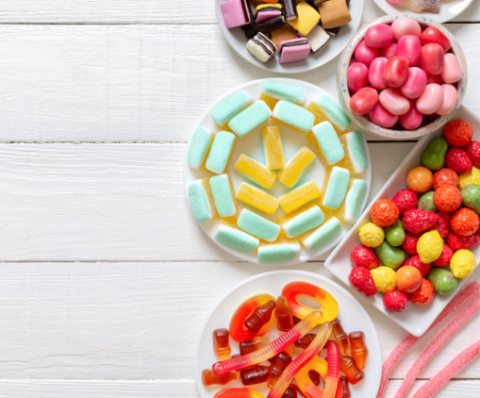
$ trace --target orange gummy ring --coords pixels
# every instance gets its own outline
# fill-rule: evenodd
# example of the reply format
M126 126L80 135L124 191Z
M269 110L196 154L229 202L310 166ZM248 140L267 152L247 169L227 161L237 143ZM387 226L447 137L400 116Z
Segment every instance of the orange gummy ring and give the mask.
M265 398L264 395L252 389L246 388L228 388L222 390L215 395L214 398Z
M295 380L301 392L306 396L310 398L321 398L323 394L323 390L316 386L311 379L309 373L311 370L315 371L320 374L324 381L327 375L328 365L326 360L316 355L312 360L305 365L295 376Z

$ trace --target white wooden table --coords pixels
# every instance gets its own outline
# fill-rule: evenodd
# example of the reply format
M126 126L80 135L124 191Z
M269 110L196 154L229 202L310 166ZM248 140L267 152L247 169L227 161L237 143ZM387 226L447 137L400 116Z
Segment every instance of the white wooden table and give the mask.
M214 99L240 83L270 76L236 56L221 36L214 14L213 0L182 1L178 0L5 0L0 8L0 308L0 397L31 398L148 398L197 396L193 372L193 353L201 325L214 304L234 285L252 275L271 269L236 261L209 241L195 224L187 206L182 183L182 163L186 142L201 114ZM480 113L480 58L479 45L480 1L476 1L457 21L447 25L465 48L471 74L465 105ZM372 196L378 191L415 142L388 142L369 139L374 169ZM480 337L480 317L460 332L423 373L416 386L420 386L455 354ZM480 361L475 362L443 390L438 397L479 397ZM379 330L384 358L406 334L369 306L365 306ZM334 92L335 62L319 70L296 76ZM395 371L386 397L391 398L416 356L413 351ZM371 1L367 0L364 23L383 15ZM296 267L329 276L320 260Z

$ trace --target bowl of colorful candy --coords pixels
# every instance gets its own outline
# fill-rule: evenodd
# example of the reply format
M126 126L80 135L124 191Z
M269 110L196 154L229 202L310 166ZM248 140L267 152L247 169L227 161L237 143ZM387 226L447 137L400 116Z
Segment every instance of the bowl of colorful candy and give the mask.
M351 41L341 55L337 77L337 85L342 103L348 114L359 125L361 129L382 137L399 140L420 138L443 126L456 113L464 98L467 85L467 64L463 50L452 34L440 24L430 19L412 15L408 16L388 15L379 19L362 29Z

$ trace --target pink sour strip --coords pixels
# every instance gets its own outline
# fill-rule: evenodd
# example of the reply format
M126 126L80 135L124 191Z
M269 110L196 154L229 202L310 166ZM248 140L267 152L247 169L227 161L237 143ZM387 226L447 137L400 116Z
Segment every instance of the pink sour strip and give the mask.
M406 352L423 336L417 337L409 335L393 350L383 365L381 384L376 398L383 398L389 378L395 365ZM425 334L427 333L445 319L449 315L458 309L466 301L479 292L480 288L480 284L477 282L471 282L469 285L453 298L440 314L432 325Z
M472 361L480 355L480 340L475 343L463 351L458 355L446 366L416 392L413 398L430 398L437 392L454 376L464 368Z

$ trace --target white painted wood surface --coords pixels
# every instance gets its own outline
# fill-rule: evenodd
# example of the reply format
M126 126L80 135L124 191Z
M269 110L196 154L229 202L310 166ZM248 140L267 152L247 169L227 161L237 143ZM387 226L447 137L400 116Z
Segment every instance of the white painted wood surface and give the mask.
M104 398L197 397L193 373L193 354L198 334L207 314L223 294L245 278L272 269L235 261L207 239L193 221L184 196L182 176L183 155L192 129L210 102L240 83L269 76L234 55L220 35L214 15L213 0L186 3L178 0L6 0L0 7L0 301L0 398L72 398L95 397ZM478 37L480 26L480 2L475 1L469 9L448 25L466 50L470 71L470 86L464 103L478 113L480 97L474 87L480 87ZM373 196L413 146L411 142L387 143L368 137L373 161ZM416 386L420 386L452 357L480 336L480 317L461 331L422 373ZM437 396L477 397L480 386L480 361L475 362ZM406 334L366 304L366 308L378 328L384 358ZM395 370L386 397L391 398L417 355L431 340L431 336L413 350ZM335 62L319 70L296 76L334 92ZM368 23L383 14L372 2L367 0L363 22ZM296 267L329 276L321 260Z

